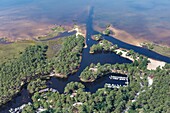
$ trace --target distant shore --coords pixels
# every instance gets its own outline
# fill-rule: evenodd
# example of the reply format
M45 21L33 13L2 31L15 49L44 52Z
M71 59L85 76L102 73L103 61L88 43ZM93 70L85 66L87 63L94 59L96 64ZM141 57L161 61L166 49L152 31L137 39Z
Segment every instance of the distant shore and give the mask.
M74 25L65 25L55 24L52 24L48 25L44 25L40 26L40 25L35 28L33 28L30 32L26 31L22 31L22 32L20 31L19 33L15 33L18 35L14 36L16 35L12 35L12 33L5 34L4 32L4 35L1 31L0 35L0 39L5 39L9 42L17 42L23 40L33 40L35 38L42 36L46 36L51 33L51 29L55 28L57 26L63 27L65 30L65 31L69 31L73 29ZM84 33L82 34L86 34L85 30L83 26L84 25L79 25L79 28L80 26L82 32ZM33 30L35 31L32 31Z
M129 33L123 30L118 29L112 26L111 25L108 29L112 31L114 33L109 35L111 35L111 36L117 39L122 41L136 46L140 46L141 43L147 40L141 39L137 39Z
M143 45L144 43L153 44L154 49L153 47L153 49L149 49L148 47L148 49L153 51L164 56L170 57L170 46L163 44L154 43L154 39L153 42L149 40L147 40L144 38L140 38L140 39L135 37L129 33L124 30L120 29L117 28L111 25L106 29L108 29L112 32L109 35L121 41L135 46L142 47L143 47ZM96 26L95 30L96 28L96 30L101 32L105 29L103 28L101 28Z
M7 42L16 42L24 40L31 41L34 39L38 38L36 37L41 37L42 35L42 37L47 35L50 34L50 30L55 27L58 26L60 26L64 28L66 32L67 31L77 31L77 35L79 34L84 36L85 38L86 36L86 29L85 25L81 24L83 25L58 25L54 24L55 25L50 25L46 28L46 32L42 31L38 31L37 34L39 35L35 35L36 33L34 34L35 36L26 37L28 36L22 38L18 37L17 39L11 37L7 37L3 38L3 37L1 38L7 40ZM112 33L109 35L117 39L126 43L140 47L144 47L141 45L146 42L147 43L152 44L152 43L153 42L143 39L139 39L135 37L129 33L124 30L119 29L111 25L111 26L108 27L108 28ZM160 54L164 56L170 57L170 47L166 46L167 45L157 44L153 44L154 46L154 49L149 49ZM97 28L98 31L103 31L103 28ZM83 48L86 48L87 47L86 42L85 40L85 47ZM76 26L76 28L74 27Z

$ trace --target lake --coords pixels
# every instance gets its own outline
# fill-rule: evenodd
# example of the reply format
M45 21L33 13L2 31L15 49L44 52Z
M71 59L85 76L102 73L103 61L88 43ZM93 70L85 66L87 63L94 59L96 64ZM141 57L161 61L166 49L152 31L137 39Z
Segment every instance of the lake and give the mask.
M170 31L169 33L170 27L170 0L144 0L140 1L134 0L120 0L122 1L114 0L92 0L88 1L80 0L70 0L72 1L66 0L26 0L1 0L0 5L0 37L7 37L13 39L29 39L34 36L40 35L45 33L49 30L49 26L55 24L60 25L67 25L65 26L73 25L75 22L79 24L85 24L90 7L94 7L94 26L96 29L99 28L104 27L108 24L112 24L116 28L123 30L129 33L135 37L140 39L142 38L153 41L159 43L164 43L170 45Z

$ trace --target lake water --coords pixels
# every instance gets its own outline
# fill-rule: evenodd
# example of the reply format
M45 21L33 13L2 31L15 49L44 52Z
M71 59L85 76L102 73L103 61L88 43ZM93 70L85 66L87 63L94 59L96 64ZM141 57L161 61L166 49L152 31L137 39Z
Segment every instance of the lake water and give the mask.
M91 0L87 1L83 0L40 0L0 0L0 37L9 37L15 39L24 39L33 37L33 36L42 34L47 32L49 26L54 24L71 25L75 22L79 24L85 24L90 7L94 7L94 27L105 27L106 25L111 23L115 27L124 30L132 35L137 38L144 38L156 42L170 44L170 31L169 33L170 27L170 1L168 0L118 0Z

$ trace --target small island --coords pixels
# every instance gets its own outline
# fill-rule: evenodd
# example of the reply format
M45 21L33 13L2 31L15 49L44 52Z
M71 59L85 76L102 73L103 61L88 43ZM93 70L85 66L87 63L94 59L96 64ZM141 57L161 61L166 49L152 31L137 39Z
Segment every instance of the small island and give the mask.
M102 33L107 36L108 36L112 33L111 32L107 27Z
M99 41L103 39L101 34L96 34L98 35L93 35L92 38L94 40Z
M116 45L114 45L110 42L106 40L102 40L100 41L98 42L100 43L92 45L92 47L90 47L90 53L94 53L93 54L97 52L114 52L117 48L118 50L118 46Z

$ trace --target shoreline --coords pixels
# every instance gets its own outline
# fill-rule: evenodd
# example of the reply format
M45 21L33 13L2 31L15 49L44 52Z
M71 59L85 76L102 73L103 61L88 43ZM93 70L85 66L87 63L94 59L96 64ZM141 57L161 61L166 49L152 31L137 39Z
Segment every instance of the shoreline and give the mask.
M44 36L48 35L51 31L51 29L57 26L59 26L65 28L65 31L71 32L73 30L78 31L78 34L80 34L84 36L85 37L86 37L86 33L85 26L83 25L75 25L79 28L77 30L76 28L75 30L74 25L67 25L51 24L53 25L48 25L46 28L46 32L42 31L39 32L38 35L36 33L34 36L24 37L16 37L18 38L12 37L8 37L2 36L1 40L2 39L6 39L7 42L15 42L25 40L33 40L33 38L38 38L36 37ZM145 39L137 39L129 33L123 30L115 28L116 27L110 26L111 27L107 28L113 32L115 33L109 35L112 36L117 39L122 41L133 45L143 47L140 44L144 42L148 42L146 41L153 42ZM157 45L166 47L170 47L170 46L169 46L165 44L157 44ZM103 30L102 28L98 28L100 32L101 31ZM124 38L125 37L127 38Z
M164 56L170 57L170 56L166 54L164 54L168 51L163 49L165 48L169 49L168 53L169 51L170 53L170 47L170 46L169 46L166 44L158 44L151 41L143 38L139 39L136 38L129 33L123 30L115 28L116 27L110 26L108 29L112 31L114 33L109 35L123 42L136 46L141 47L143 48L142 44L146 42L152 43L160 47L159 49L151 49L153 50L149 49L149 50L153 51ZM158 50L160 49L163 51Z
M112 31L114 33L109 35L119 40L129 44L141 47L141 46L139 45L145 41L147 40L143 39L137 39L129 33L123 30L115 28L116 27L110 26L108 29Z
M81 82L87 83L91 83L98 79L99 79L99 78L87 80L83 79L80 77L79 77Z
M117 49L115 50L117 55L119 55L120 51L122 54L120 56L127 59L132 60L130 61L134 62L134 59L129 56L126 56L126 55L129 51L129 50L122 48ZM124 51L122 50L126 50L126 52Z
M84 43L85 44L83 48L87 48L86 37L86 31L85 26L81 25L77 26L79 25L75 25L71 30L68 30L68 34L70 32L76 31L76 36L81 35L85 38Z
M57 26L63 27L66 30L64 31L72 32L70 31L75 31L77 32L76 35L81 35L85 37L86 39L86 32L85 25L81 24L83 25L60 25L55 24L47 26L48 32L42 32L38 34L40 35L35 35L29 38L27 37L20 38L20 37L16 39L11 37L12 38L8 37L2 37L2 39L6 39L7 43L9 42L9 44L11 43L23 41L23 40L32 41L38 37L45 36L47 36L51 31L51 29L56 27ZM113 32L113 33L109 35L117 39L126 43L140 47L142 47L142 43L148 42L149 41L149 43L154 43L148 40L144 39L138 39L133 36L129 33L123 30L119 29L118 29L115 27L111 25L112 26L108 27L108 29ZM170 52L170 50L167 49L170 49L170 46L162 44L155 44L161 48L152 49L151 51L153 51L164 56L170 57L170 55L166 53ZM96 27L97 30L99 31L103 31L103 28ZM84 48L87 48L87 45L85 40L85 44ZM167 48L165 51L164 48ZM92 37L93 39L93 36ZM160 51L161 50L163 51Z
M147 59L151 62L149 63L148 64L147 69L150 70L156 70L156 68L160 67L162 70L162 67L164 67L166 63L166 62L161 61L149 58Z
M4 36L6 35L1 36L2 38L0 39L5 39L9 42L16 42L24 40L28 40L33 41L31 40L37 39L37 37L47 36L48 34L52 33L52 29L58 26L61 27L62 27L66 30L64 31L68 31L72 29L73 29L74 26L72 25L68 25L54 24L49 24L51 25L47 25L43 27L38 29L38 31L30 35L26 33L28 32L23 32L24 35L22 36L9 36L11 35L7 36L9 35Z
M169 57L170 57L170 46L161 44L153 43L155 42L147 41L149 42L144 42L140 44L140 47L145 48L149 50L153 51L164 56Z
M36 41L41 41L49 39L57 36L61 33L67 32L69 33L75 31L76 31L76 36L79 35L81 35L86 38L86 33L85 26L83 25L75 25L77 26L71 25L63 25L54 24L47 26L46 30L47 28L46 32L42 32L44 31L40 32L37 36L37 34L33 36L28 37L30 38L26 37L21 37L23 38L19 37L18 38L8 37L0 37L0 40L5 40L5 42L0 43L1 44L9 44L17 42L28 41L34 41L38 40ZM64 28L64 31L60 32L56 34L54 32L52 29L57 27ZM49 38L46 36L50 35L51 35L51 34L55 36ZM42 36L42 40L41 38ZM46 38L43 38L44 37Z
M86 33L85 26L81 25L76 25L72 27L70 27L72 28L66 31L70 32L74 31L78 32L76 34L77 37L77 35L81 35L86 38Z
M147 59L150 61L147 66L147 69L150 70L156 70L156 67L157 69L160 65L160 68L164 67L166 63L167 62L157 60L150 58ZM128 59L134 62L134 59L128 56L126 56L126 53L128 52L124 52L123 49L124 48L120 48L114 51L117 51L116 55L117 54L120 52L122 52L122 56L121 54L120 56ZM129 51L129 50L124 49L127 51Z
M153 41L145 39L146 38L139 38L141 39L134 38L136 37L132 35L124 30L120 29L117 28L111 25L111 26L108 27L108 29L112 32L114 33L112 34L108 34L113 37L114 37L114 38L126 43L140 47L142 47L141 44L147 42L153 43L163 47L169 47L170 49L170 46L166 45L168 44L164 44L154 43ZM96 30L101 32L102 30L103 32L104 28L101 28L97 26L95 28Z

